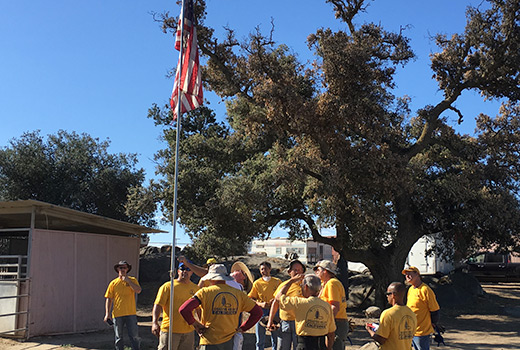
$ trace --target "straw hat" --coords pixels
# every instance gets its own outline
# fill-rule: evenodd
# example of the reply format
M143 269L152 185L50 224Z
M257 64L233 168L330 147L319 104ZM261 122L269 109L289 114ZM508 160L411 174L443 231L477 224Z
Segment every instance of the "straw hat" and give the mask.
M231 269L231 273L238 270L243 272L244 274L247 278L245 281L244 292L248 293L251 291L254 280L253 276L248 268L243 262L237 261L232 265Z

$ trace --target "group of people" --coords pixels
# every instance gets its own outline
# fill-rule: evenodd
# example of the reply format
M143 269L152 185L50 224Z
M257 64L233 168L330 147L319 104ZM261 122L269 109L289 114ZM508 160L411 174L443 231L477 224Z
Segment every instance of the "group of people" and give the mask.
M284 282L271 275L271 264L265 260L259 267L261 277L254 281L251 273L245 264L236 261L229 274L227 268L211 257L204 266L197 266L181 255L178 259L177 276L173 283L174 297L171 316L170 311L171 282L166 282L160 287L155 300L152 315L152 333L159 338L158 350L168 350L169 334L172 335L171 343L174 350L195 349L195 332L199 335L201 350L241 350L243 341L242 333L256 325L256 350L264 350L266 330L270 331L272 348L279 350L333 350L344 349L348 338L347 299L344 286L336 277L338 270L333 262L326 260L319 261L314 268L314 274L305 274L306 266L298 260L291 260L287 271L291 279ZM429 349L430 336L439 314L439 308L432 290L422 282L418 268L411 267L402 271L406 281L411 284L405 305L406 286L397 281L388 286L386 294L391 308L382 312L378 328L368 324L366 328L372 338L380 344L383 350L410 350L412 345L417 350ZM114 325L116 350L123 350L123 327L126 326L133 350L139 350L135 297L142 290L137 280L127 275L132 266L125 261L121 261L113 267L119 276L110 283L105 294L106 302L105 321ZM198 285L191 281L193 272L201 278ZM248 319L242 319L242 312L250 313ZM169 332L170 317L173 326Z

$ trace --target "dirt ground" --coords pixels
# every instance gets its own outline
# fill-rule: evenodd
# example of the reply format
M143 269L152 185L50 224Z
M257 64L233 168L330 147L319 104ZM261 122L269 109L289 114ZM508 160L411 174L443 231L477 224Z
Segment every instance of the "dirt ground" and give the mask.
M444 337L446 346L442 345L438 348L473 350L495 350L520 349L520 330L518 326L520 322L520 283L487 283L482 285L487 294L478 304L460 309L456 307L442 310L441 323L447 328ZM26 342L20 342L8 339L0 339L0 350L49 350L53 349L70 350L104 350L113 349L113 330L108 329L102 332L32 338ZM141 307L138 312L139 320L139 333L142 339L142 350L148 350L156 349L157 339L150 333L151 323L151 307ZM363 327L364 323L375 320L364 318L361 310L350 310L350 316L358 326L350 336L353 344L348 346L347 350L353 350L358 349L370 340L367 333ZM254 350L255 335L252 329L245 337L244 350ZM435 343L432 349L437 348Z

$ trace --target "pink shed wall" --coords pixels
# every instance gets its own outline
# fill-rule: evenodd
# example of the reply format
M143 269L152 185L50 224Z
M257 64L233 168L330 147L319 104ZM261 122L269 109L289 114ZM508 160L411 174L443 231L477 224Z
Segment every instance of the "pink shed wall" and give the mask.
M127 260L133 267L130 275L137 277L140 239L136 237L128 237L72 232L41 230L34 230L32 236L30 258L30 314L29 333L30 337L47 334L68 333L106 329L107 325L103 323L105 301L104 294L109 282L117 276L113 268L114 264L121 260Z

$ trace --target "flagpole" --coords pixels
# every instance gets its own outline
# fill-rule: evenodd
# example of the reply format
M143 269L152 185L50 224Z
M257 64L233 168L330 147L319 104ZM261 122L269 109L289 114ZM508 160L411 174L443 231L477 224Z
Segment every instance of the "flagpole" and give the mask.
M172 350L173 343L172 330L173 309L174 297L175 262L176 256L175 248L176 238L177 210L178 182L179 164L179 150L181 127L181 85L179 81L177 88L176 121L176 138L175 159L174 182L173 214L172 243L171 259L170 290L169 320L168 341L168 350ZM175 73L179 74L179 79L182 75L184 40L184 19L185 21L184 10L185 0L183 0L181 7L181 18L180 22L181 28L179 58L178 71Z

